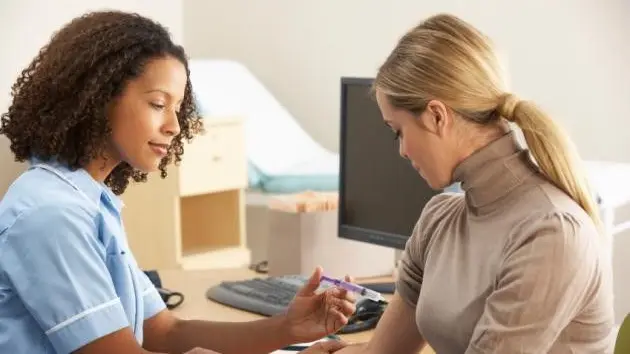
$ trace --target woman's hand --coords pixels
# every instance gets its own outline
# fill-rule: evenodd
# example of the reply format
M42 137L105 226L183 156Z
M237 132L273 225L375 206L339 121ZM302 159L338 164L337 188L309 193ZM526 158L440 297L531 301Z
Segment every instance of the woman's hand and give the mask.
M354 313L355 309L354 301L348 295L347 291L336 287L332 287L320 293L315 293L319 286L323 270L317 267L307 284L299 291L289 306L286 316L287 316L290 334L296 341L303 342L313 341L336 332L348 322L348 317ZM352 281L348 276L345 281Z
M330 340L332 341L319 342L310 347L309 348L299 352L298 354L326 354L333 353L345 347L346 345L345 343L338 341Z

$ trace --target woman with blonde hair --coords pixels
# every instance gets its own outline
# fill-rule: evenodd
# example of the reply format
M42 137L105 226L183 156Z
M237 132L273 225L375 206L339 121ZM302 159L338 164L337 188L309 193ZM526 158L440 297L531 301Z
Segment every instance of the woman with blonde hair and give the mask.
M437 195L426 205L403 254L395 294L369 343L348 347L337 353L416 353L427 343L439 354L474 353L610 353L613 345L613 309L610 273L596 204L579 167L579 158L568 138L554 122L533 103L520 100L507 90L489 39L468 23L452 15L440 14L427 19L403 36L380 69L374 83L375 96L385 121L399 140L401 157L407 158L432 188L440 189L459 181L465 193ZM515 123L523 132L528 148L522 148L507 122Z

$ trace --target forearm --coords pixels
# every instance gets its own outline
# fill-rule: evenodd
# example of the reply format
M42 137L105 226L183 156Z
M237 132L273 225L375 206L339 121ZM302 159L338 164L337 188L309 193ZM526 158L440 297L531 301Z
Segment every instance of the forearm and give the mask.
M388 348L390 349L382 348L379 349L374 346L370 345L370 343L356 343L358 344L349 345L339 351L335 352L335 354L384 354L393 353L392 349L397 349L395 348ZM419 346L417 353L421 353L426 346L426 342L422 341L422 342Z
M342 349L336 352L335 354L364 354L368 353L367 348L367 343L359 343L355 344L349 345Z
M195 347L199 347L213 350L222 354L265 354L292 344L292 339L284 317L277 316L270 318L248 322L215 322L195 320L179 320L169 333L167 342L169 353L183 353Z
M418 331L415 322L415 309L404 301L397 292L394 296L380 320L369 342L367 343L342 349L338 354L386 354L390 353L403 354L411 354L420 352L426 344L426 343Z

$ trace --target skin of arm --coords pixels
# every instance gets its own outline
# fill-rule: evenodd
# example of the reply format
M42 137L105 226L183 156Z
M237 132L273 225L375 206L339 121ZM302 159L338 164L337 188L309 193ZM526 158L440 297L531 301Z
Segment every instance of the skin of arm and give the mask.
M116 353L139 354L164 354L166 353L150 352L140 347L133 334L131 328L127 327L100 338L88 344L73 353L76 354L101 354Z
M388 305L380 320L370 341L365 343L349 346L337 352L339 354L352 354L356 353L369 354L385 354L389 353L406 354L414 354L419 352L426 344L416 326L415 317L415 311L413 307L405 302L400 295L395 294L392 300Z
M210 349L223 354L265 354L289 345L317 339L336 332L347 322L347 317L356 310L345 290L333 288L317 293L323 270L318 266L310 279L297 293L286 313L260 320L245 322L221 322L179 319L166 309L144 321L144 348L151 351L174 353L183 353L197 347ZM347 276L345 280L352 280Z
M169 310L165 310L144 322L144 349L139 346L130 328L120 330L96 340L78 350L73 354L109 354L113 352L132 354L164 354L168 353L201 354L229 354L233 353L264 354L293 343L286 320L281 316L273 317L256 321L236 323L192 320L182 320L172 315ZM341 342L330 342L328 343L319 343L315 346L303 351L303 353L326 353L336 351L346 345Z
M115 353L138 354L167 354L162 352L149 351L140 347L135 338L130 328L124 328L94 341L74 352L74 354L104 354ZM185 352L185 354L221 354L210 350L199 348L194 348L189 351Z
M114 352L133 354L200 353L219 353L223 354L238 353L267 353L292 343L287 325L284 319L280 316L249 322L230 323L177 319L169 310L165 310L144 322L144 348L139 346L130 328L123 329L98 339L75 352L75 354L108 354Z
M144 344L145 349L154 352L184 353L196 347L207 348L223 354L241 353L264 354L294 343L290 335L289 325L284 316L277 316L250 322L218 322L195 320L187 320L179 319L166 309L153 317L145 321L144 328L145 337Z

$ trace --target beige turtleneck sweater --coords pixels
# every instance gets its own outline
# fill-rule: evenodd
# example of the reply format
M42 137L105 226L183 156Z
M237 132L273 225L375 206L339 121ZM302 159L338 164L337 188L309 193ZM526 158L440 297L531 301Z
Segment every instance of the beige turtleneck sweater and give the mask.
M453 179L462 183L464 194L445 193L436 196L425 207L402 256L397 289L404 300L416 309L416 322L420 333L438 354L517 353L539 354L546 353L612 353L614 340L613 327L614 321L610 267L603 248L606 244L589 217L572 199L541 176L526 151L519 146L514 134L510 132L472 155L456 168Z

